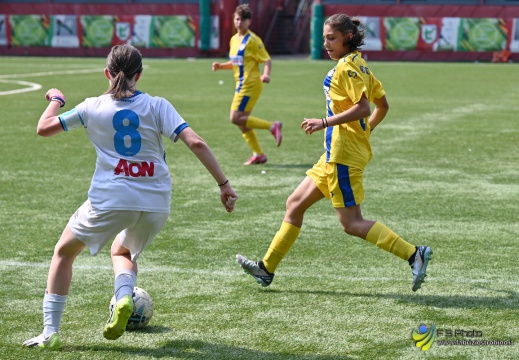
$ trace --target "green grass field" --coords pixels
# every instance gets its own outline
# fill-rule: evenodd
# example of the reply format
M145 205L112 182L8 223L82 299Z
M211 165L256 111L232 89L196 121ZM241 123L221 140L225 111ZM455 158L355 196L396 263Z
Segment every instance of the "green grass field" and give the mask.
M108 247L94 258L85 251L76 261L70 295L61 328L63 348L55 353L23 348L21 342L42 332L42 300L48 267L55 243L73 211L85 200L95 162L95 152L82 129L48 138L36 136L36 123L46 104L43 96L48 88L57 87L67 95L67 111L85 98L105 92L108 84L102 73L104 58L4 58L0 59L0 92L24 88L15 80L40 84L42 90L1 96L0 135L2 154L0 174L0 359L300 359L309 360L356 359L519 359L518 237L519 233L519 168L518 164L519 64L428 63L369 63L370 68L385 85L391 109L387 118L372 134L374 157L365 174L366 201L362 204L364 217L384 222L412 244L428 244L435 250L425 285L416 294L411 291L411 270L406 262L342 231L332 206L324 199L308 211L300 238L277 270L275 282L268 288L262 288L240 270L234 259L237 252L254 259L261 259L282 221L286 199L322 153L322 132L308 137L298 128L304 117L323 117L325 104L321 80L334 64L331 60L274 60L272 77L253 113L258 117L283 120L284 140L279 149L269 132L257 133L269 161L265 165L246 167L241 165L250 155L238 129L227 120L234 84L231 71L210 72L211 60L147 59L139 90L168 99L195 130L208 142L240 197L235 212L228 215L219 202L218 189L210 175L182 143L166 143L174 187L171 220L140 259L138 284L153 296L156 313L146 329L128 333L113 343L101 336L113 290L113 277ZM438 329L482 332L482 337L439 337L426 353L415 347L410 333L421 324L435 324ZM437 340L514 340L514 346L441 346Z

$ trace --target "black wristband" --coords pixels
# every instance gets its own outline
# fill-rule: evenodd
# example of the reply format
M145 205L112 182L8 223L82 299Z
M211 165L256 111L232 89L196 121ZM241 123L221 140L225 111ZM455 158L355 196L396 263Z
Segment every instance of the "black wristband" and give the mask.
M226 181L220 184L217 185L220 187L225 185L229 182L228 178Z

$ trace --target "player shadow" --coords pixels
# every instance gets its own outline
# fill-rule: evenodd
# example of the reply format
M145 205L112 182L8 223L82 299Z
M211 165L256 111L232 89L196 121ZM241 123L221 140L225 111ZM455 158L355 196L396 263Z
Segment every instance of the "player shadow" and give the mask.
M308 169L312 168L314 164L295 164L292 163L288 164L265 164L264 166L265 168L282 169L300 169L298 168L304 169Z
M305 360L350 360L354 358L352 357L337 355L292 355L288 353L278 352L271 352L249 349L237 346L213 343L197 340L172 340L164 342L164 345L157 347L135 347L123 345L115 345L112 343L101 344L89 346L63 347L63 351L85 352L90 353L94 352L100 355L105 351L108 353L118 352L122 354L123 358L130 358L136 356L143 356L147 358L166 358L203 360L203 359L226 360L240 359L247 360L251 359L258 360L275 360L282 359ZM248 331L255 331L253 328Z
M495 289L481 285L477 285L473 287L496 292L507 293L505 297L458 295L440 295L420 294L420 290L416 293L387 293L365 292L367 293L343 291L309 290L285 290L269 289L269 292L289 294L303 294L322 295L328 297L347 297L392 299L399 303L420 305L440 308L487 309L519 309L519 293L514 291L508 290Z

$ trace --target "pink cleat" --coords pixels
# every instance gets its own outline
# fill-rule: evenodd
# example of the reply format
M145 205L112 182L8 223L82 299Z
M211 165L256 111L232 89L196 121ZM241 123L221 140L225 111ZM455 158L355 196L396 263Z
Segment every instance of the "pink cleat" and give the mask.
M272 125L271 129L270 130L276 141L277 146L281 146L280 145L282 141L282 123L278 121L275 121Z
M250 159L246 162L242 164L245 165L249 165L262 164L267 162L267 158L265 154L258 155L256 154L249 158Z

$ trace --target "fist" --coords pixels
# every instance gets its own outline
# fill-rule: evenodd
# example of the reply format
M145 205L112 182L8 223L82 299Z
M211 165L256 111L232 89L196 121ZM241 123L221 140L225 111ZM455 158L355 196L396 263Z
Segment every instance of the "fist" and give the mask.
M56 101L60 103L60 107L61 107L65 106L65 102L66 102L64 94L59 90L55 88L51 88L53 89L48 90L45 96L48 101Z

